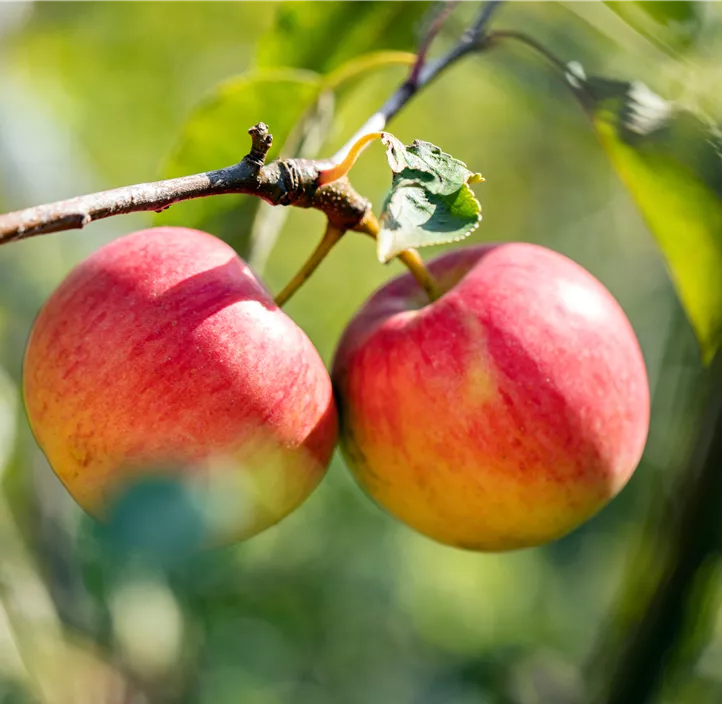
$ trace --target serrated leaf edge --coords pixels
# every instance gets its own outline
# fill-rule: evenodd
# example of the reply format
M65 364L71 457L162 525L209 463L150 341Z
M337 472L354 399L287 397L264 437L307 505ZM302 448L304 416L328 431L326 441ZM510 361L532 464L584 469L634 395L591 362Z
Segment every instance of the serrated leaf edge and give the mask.
M469 229L462 234L452 239L429 240L417 245L416 248L423 248L445 244L453 244L467 239L473 232L477 230L482 220L481 205L472 192L472 195L479 206L479 211L476 216L476 221L470 224ZM377 258L380 263L386 264L406 249L394 251L389 247L383 247L382 242L382 238L383 228L381 228L377 240Z

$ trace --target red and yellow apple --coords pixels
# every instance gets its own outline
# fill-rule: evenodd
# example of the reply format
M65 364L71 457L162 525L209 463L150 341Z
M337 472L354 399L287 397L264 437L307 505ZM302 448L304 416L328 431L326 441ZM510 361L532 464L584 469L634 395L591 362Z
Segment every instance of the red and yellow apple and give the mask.
M125 486L155 470L172 471L230 507L230 520L223 524L224 542L247 537L277 522L305 500L324 475L337 439L337 418L329 375L315 348L299 327L279 308L248 266L223 241L198 230L166 227L136 232L107 244L77 266L46 302L35 322L27 345L23 374L24 397L30 425L52 468L77 502L89 513L103 519L113 499Z
M349 323L337 351L332 372L341 422L341 449L357 481L378 504L410 527L441 543L479 551L500 551L539 545L568 534L609 502L626 484L641 459L648 431L650 398L646 368L634 331L619 304L598 280L572 260L543 247L522 243L462 247L433 260L428 267L445 292L431 304L410 274L399 276L376 292Z

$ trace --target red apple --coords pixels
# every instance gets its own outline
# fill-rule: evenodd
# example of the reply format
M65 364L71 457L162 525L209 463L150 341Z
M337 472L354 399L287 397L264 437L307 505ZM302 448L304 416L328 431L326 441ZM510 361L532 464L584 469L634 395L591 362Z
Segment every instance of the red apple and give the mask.
M109 243L76 267L47 301L34 324L27 347L24 366L24 395L31 428L55 472L77 502L92 515L102 518L119 489L152 470L169 467L231 506L231 522L223 528L226 540L245 538L280 520L308 496L323 477L336 442L337 420L329 375L315 348L299 327L278 306L247 265L223 241L198 230L166 227L137 232Z
M648 431L650 398L645 364L633 329L618 303L599 281L572 260L538 245L514 243L460 248L435 259L428 267L446 293L431 304L409 273L392 280L369 299L347 327L337 351L332 373L341 421L341 446L349 467L368 494L400 521L442 543L473 550L500 551L538 545L565 535L593 515L624 487L640 460Z

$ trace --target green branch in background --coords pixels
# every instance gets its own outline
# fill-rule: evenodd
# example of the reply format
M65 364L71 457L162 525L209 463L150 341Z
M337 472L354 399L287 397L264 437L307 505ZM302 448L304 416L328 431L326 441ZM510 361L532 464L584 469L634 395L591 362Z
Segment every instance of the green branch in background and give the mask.
M705 364L709 364L722 343L722 227L722 131L708 116L700 114L685 106L662 98L640 82L589 76L578 62L565 62L533 38L524 33L510 30L494 30L487 34L487 46L494 47L508 42L519 43L540 56L554 68L582 105L612 166L630 194L664 255L678 294L696 334Z
M683 635L699 614L706 594L706 569L716 561L722 544L719 523L719 508L722 495L722 396L718 391L722 382L722 358L718 354L710 371L708 406L689 470L681 473L680 498L676 497L677 510L665 516L667 544L657 546L665 557L651 595L638 622L631 627L630 638L620 646L616 643L617 654L616 663L599 704L642 704L651 700L656 695L666 671L673 663Z

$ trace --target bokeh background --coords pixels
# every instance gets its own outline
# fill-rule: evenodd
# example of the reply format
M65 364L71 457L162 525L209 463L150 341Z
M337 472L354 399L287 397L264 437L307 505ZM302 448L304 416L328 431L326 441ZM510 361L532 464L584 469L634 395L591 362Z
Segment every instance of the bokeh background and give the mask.
M675 294L665 262L633 202L608 163L582 110L556 75L524 48L509 45L462 61L410 103L388 128L403 141L429 140L484 174L486 182L475 187L485 218L469 241L523 240L544 244L576 259L605 283L621 303L637 332L648 366L653 400L651 431L644 459L628 487L606 510L568 537L546 547L498 555L475 554L439 546L401 526L374 506L354 484L338 455L322 485L299 510L272 529L238 547L200 557L186 554L170 514L142 496L109 535L83 516L53 475L29 431L19 392L24 344L39 306L75 263L108 240L154 222L153 214L118 217L72 231L3 246L0 257L0 702L181 702L271 704L520 704L588 702L597 696L643 607L696 443L709 387L695 337ZM403 2L350 3L100 3L0 3L0 213L77 194L160 178L168 171L189 117L216 85L264 65L325 74L366 51L413 50L432 4ZM716 3L677 3L679 15L631 17L604 3L512 2L500 9L495 25L527 31L562 57L609 76L640 80L666 97L686 100L722 117L722 8ZM376 287L402 269L397 263L381 266L368 239L350 234L286 308L329 362L346 321ZM701 598L678 636L677 657L669 663L657 701L674 704L722 702L722 584L711 562ZM335 152L404 78L406 67L384 63L349 80L319 107L321 125L308 148L323 156ZM324 221L316 211L273 212L263 204L267 245L257 264L272 291L280 290L319 239ZM248 127L259 120L281 126L294 111L292 93L270 102L249 92L222 127L207 126L197 171L223 166L246 153ZM381 145L366 151L351 178L379 209L391 179ZM235 200L212 232L246 231L257 206ZM449 46L478 8L463 2L434 46L434 53Z

